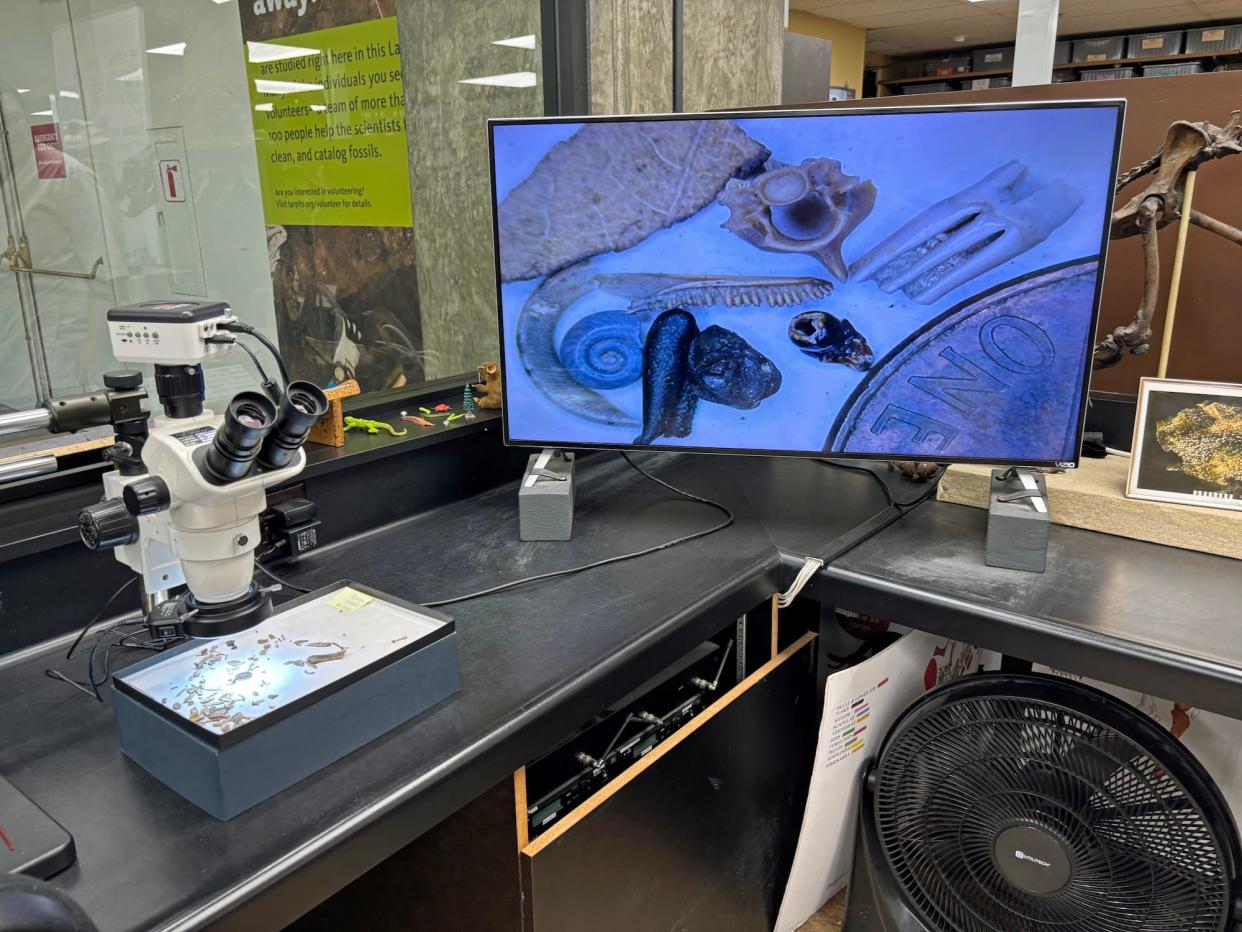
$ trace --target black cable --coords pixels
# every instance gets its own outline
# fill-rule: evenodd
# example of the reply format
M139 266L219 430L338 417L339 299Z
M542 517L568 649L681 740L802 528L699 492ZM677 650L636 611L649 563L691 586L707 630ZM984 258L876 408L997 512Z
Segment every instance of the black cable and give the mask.
M897 503L888 484L874 471L865 467L847 464L824 458L818 458L817 462L830 467L867 475L878 484L885 496L887 503L890 507L897 507Z
M207 339L203 342L239 347L249 356L261 380L260 384L263 391L274 403L279 404L282 392L278 384L268 376L257 356L249 347L234 336L216 336Z
M89 631L103 616L106 611L122 592L137 581L138 576L131 576L110 595L101 608L81 630L66 654L65 659L72 659L78 646Z
M118 622L104 631L94 644L88 657L88 682L98 701L103 702L102 697L99 691L99 687L107 683L110 671L110 659L112 652L118 647L116 643L108 645L104 652L102 676L97 680L95 676L95 657L101 643L118 628L128 624L145 624L145 618L135 622Z
M285 362L277 346L263 333L251 325L240 321L220 325L222 329L230 332L246 334L253 337L261 343L271 353L277 364L283 384L287 389L290 379Z
M255 565L258 570L283 587L299 593L308 593L313 591L289 582L256 560Z
M683 498L707 505L722 512L726 516L723 521L709 528L644 549L569 568L522 578L456 597L434 601L427 601L420 603L428 607L439 607L493 594L530 583L575 574L592 569L634 559L701 538L725 529L733 524L735 516L727 506L680 489L652 475L631 460L627 453L621 453L622 458L641 475Z
M622 722L615 735L603 753L599 756L598 760L605 763L609 757L627 728L632 722L636 720L634 714L627 714L625 718Z
M927 480L928 488L912 498L907 500L894 500L896 507L903 511L911 509L927 500L937 493L939 483L945 472L947 467L942 465L938 467L938 472Z
M59 671L53 668L48 668L44 670L45 676L65 683L84 693L88 696L102 702L102 697L85 685L68 677Z
M102 630L92 644L87 663L88 678L86 683L67 676L60 671L53 668L44 669L45 676L67 683L102 703L103 699L98 687L107 683L110 668L110 656L119 644L110 644L105 650L103 676L97 680L95 676L95 660L100 646L115 631L121 628L137 624L145 624L145 620L129 618L117 621ZM136 631L122 636L121 644ZM71 659L72 653L66 655L66 659Z
M945 467L940 466L935 476L927 480L930 488L911 499L905 500L896 499L890 487L878 473L871 469L865 467L848 464L825 458L818 458L816 462L838 469L860 473L871 477L880 487L886 499L888 505L903 511L923 502L935 492L940 479L945 471Z
M261 379L261 386L265 394L275 403L279 403L282 393L278 384L268 376L254 351L239 340L234 340L234 344L243 350L250 358Z

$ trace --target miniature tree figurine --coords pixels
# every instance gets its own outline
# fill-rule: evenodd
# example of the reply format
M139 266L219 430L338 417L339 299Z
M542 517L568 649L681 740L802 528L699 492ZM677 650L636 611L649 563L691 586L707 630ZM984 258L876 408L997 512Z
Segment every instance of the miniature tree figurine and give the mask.
M465 420L474 420L477 416L475 413L476 404L473 391L470 384L466 383L463 390L463 396L462 407L465 414Z

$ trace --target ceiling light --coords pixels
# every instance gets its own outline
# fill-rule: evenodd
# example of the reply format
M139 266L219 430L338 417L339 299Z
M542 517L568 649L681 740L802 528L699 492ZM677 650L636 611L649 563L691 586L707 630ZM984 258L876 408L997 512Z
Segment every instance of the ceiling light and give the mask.
M248 60L253 63L268 62L320 54L320 49L254 41L248 41L246 45L248 50Z
M494 40L491 44L499 46L527 49L536 49L536 36L532 34L528 35L507 38L499 40Z
M129 82L142 81L144 76L143 70L141 67L129 73L117 77L115 80L125 82Z
M214 4L221 5L225 3L230 2L230 0L213 0Z
M179 42L164 46L148 49L146 50L148 54L152 54L176 56L183 56L186 48L186 42Z
M59 95L64 98L73 99L80 99L80 94L74 91L64 90L60 90Z
M537 82L537 75L531 71L525 71L459 80L458 83L467 84L522 88L535 86Z
M324 89L324 84L260 79L255 79L256 92L266 94L290 94Z
M54 111L48 110L33 112L29 115L36 117L54 116Z
M255 104L254 111L268 112L273 110L273 103L269 102Z
M17 88L16 91L19 95L31 92L29 88Z
M956 43L963 43L967 40L968 36L963 34L960 34L952 36L952 41Z

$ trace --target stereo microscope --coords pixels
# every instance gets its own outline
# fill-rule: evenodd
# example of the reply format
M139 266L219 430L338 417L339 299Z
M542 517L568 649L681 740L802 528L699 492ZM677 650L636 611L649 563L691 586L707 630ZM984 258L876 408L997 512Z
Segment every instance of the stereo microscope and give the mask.
M80 513L80 536L91 549L109 549L141 578L149 629L167 642L188 637L112 675L112 705L123 752L178 793L219 819L231 818L421 713L458 689L457 631L450 617L343 579L272 608L272 590L256 584L253 575L268 487L297 476L305 464L304 440L328 405L323 391L307 381L289 381L277 348L221 303L169 300L115 308L106 313L113 354L123 363L152 364L162 416L143 411L142 375L136 371L108 373L103 391L50 400L36 411L0 416L0 432L40 426L56 432L111 424L118 440L103 455L115 467L104 476L105 498ZM244 391L234 396L221 416L204 409L203 362L236 346L238 333L260 340L276 358L285 388L269 380L252 352L265 392ZM302 525L283 529L292 542ZM168 590L185 585L184 593L169 599Z
M113 308L106 313L112 352L121 363L152 364L162 415L150 416L141 403L147 396L139 370L106 373L104 390L48 400L41 409L0 417L0 432L41 426L53 432L74 431L90 426L113 425L118 441L102 454L115 468L103 476L105 498L80 512L81 539L91 550L114 549L117 559L140 575L149 627L160 634L182 633L194 637L216 637L249 628L272 614L271 590L254 581L254 552L261 538L259 517L266 507L266 488L298 475L306 460L301 447L313 423L328 410L324 392L309 381L289 381L276 348L252 327L239 321L228 304L177 299ZM203 362L230 351L240 333L258 338L275 355L285 382L283 391L267 378L253 353L267 394L247 390L234 396L221 416L204 408ZM169 600L167 591L185 584L185 593Z

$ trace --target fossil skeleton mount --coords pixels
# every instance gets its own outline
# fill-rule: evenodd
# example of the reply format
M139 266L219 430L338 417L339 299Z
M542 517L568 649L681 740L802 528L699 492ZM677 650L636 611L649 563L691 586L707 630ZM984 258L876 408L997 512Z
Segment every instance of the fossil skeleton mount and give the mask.
M1154 175L1149 185L1112 214L1110 238L1115 240L1141 235L1144 255L1144 290L1139 308L1131 323L1117 328L1094 347L1094 369L1108 368L1119 363L1125 351L1140 356L1148 351L1151 335L1151 324L1160 284L1160 265L1157 237L1158 229L1180 220L1185 206L1185 194L1188 175L1208 162L1242 152L1242 111L1234 111L1224 128L1208 122L1177 121L1170 125L1163 145L1151 158L1118 176L1115 186L1116 195L1140 177ZM1190 208L1189 222L1242 246L1242 230Z

